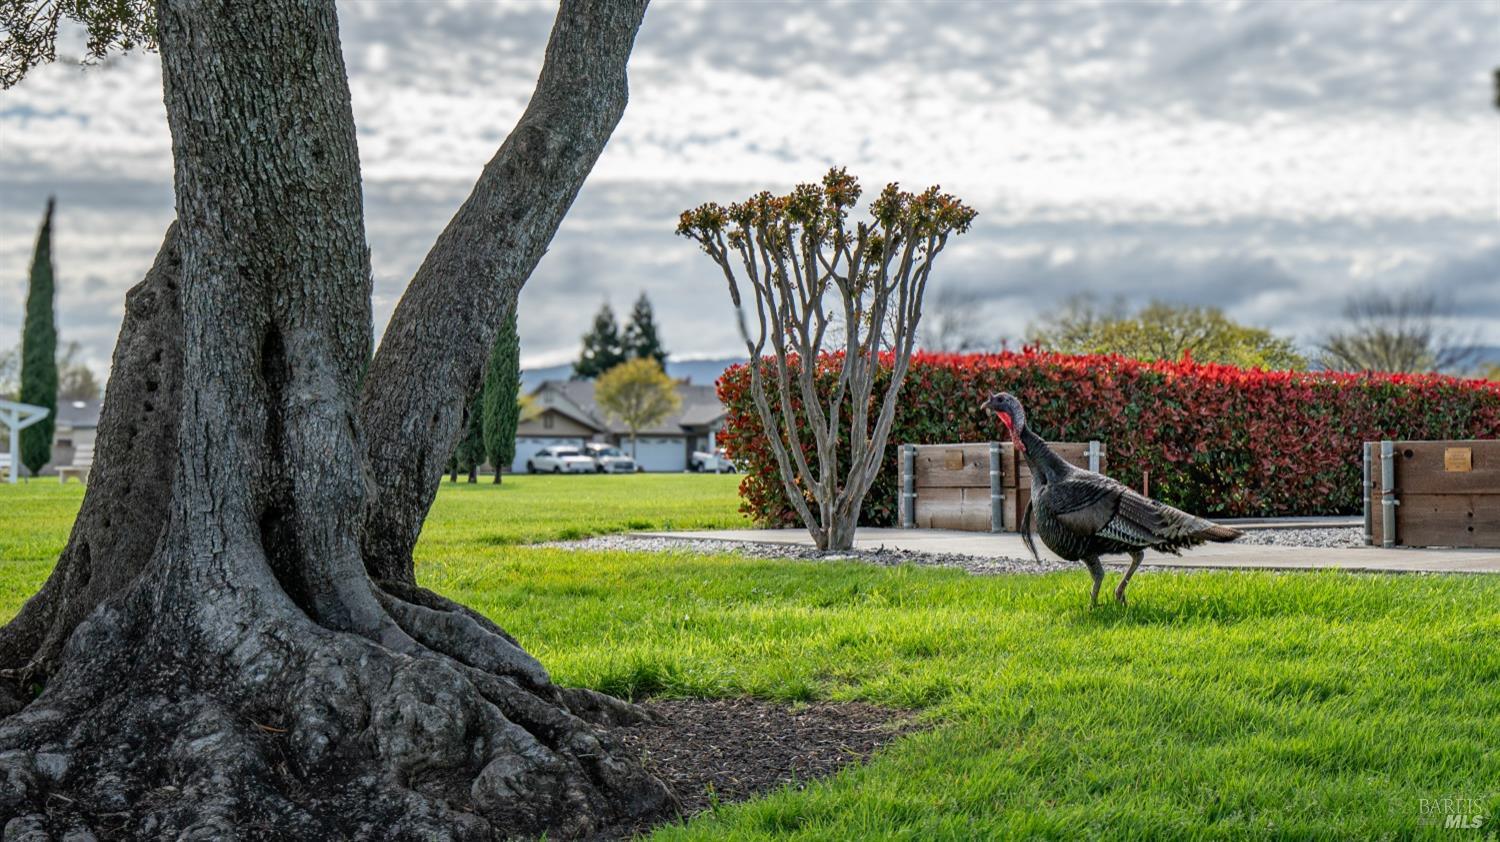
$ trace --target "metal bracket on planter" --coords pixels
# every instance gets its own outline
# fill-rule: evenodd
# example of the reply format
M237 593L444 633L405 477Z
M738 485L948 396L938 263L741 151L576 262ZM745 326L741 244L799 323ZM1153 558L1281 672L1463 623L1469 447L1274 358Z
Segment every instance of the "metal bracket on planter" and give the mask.
M1090 440L1087 445L1087 466L1089 471L1096 473L1100 471L1101 453L1101 443L1097 440Z
M1371 456L1371 442L1362 442L1362 497L1363 531L1365 544L1371 546L1374 542L1371 501L1371 497L1373 490Z
M1003 532L1003 517L1004 495L1001 472L1001 445L997 442L990 442L988 450L990 493L990 531L994 533Z
M907 444L901 447L902 471L902 486L899 513L900 524L902 528L915 528L915 503L916 499L915 482L915 461L916 449L915 445Z
M1388 548L1396 546L1396 525L1395 510L1400 502L1396 499L1395 476L1395 461L1394 441L1382 440L1380 443L1382 504L1382 546Z

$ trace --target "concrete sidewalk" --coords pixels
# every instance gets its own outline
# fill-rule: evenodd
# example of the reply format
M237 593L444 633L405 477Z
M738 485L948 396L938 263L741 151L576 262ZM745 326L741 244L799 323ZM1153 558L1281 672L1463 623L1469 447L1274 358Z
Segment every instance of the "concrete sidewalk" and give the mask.
M1179 568L1271 569L1278 570L1335 569L1372 572L1500 573L1500 550L1442 549L1326 548L1227 544L1209 544L1186 551L1182 557L1147 552L1146 565ZM915 552L957 554L984 557L1031 558L1018 533L995 534L925 529L860 528L856 541L856 548L890 548ZM786 544L810 546L813 540L804 529L741 530L633 533L640 536ZM1046 557L1053 557L1038 540L1038 550Z

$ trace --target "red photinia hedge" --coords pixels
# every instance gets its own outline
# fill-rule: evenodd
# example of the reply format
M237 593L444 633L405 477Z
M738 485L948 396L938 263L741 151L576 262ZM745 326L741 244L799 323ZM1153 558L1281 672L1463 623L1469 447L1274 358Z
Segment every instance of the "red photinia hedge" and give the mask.
M1049 440L1100 440L1108 446L1108 473L1137 489L1149 470L1151 495L1188 511L1211 516L1264 516L1351 513L1360 511L1361 441L1385 439L1500 438L1500 383L1443 376L1264 371L1190 361L1148 363L1115 356L1073 356L1027 350L1019 353L959 355L917 354L912 360L880 475L865 502L862 523L892 526L897 513L897 453L900 444L995 440L1002 435L993 418L978 407L991 392L1010 391L1023 400L1031 428ZM730 414L719 441L748 468L741 485L742 510L762 523L794 524L751 398L749 368L743 364L724 372L717 389ZM817 383L827 395L842 362L837 354L819 357ZM890 366L886 363L873 391L881 395ZM770 389L775 372L768 359L762 362Z

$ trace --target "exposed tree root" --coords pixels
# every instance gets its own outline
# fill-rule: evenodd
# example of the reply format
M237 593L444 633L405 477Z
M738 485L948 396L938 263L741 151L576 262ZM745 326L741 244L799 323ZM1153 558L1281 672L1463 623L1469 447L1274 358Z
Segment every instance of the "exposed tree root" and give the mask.
M399 654L357 635L328 631L275 594L234 599L243 612L229 631L220 612L204 611L188 617L153 617L142 588L120 604L108 603L77 628L57 674L40 697L0 725L0 815L11 816L4 839L156 838L217 839L247 838L486 839L544 832L560 839L586 835L607 824L670 814L676 801L601 725L649 719L641 708L588 691L564 690L551 685L542 669L506 636L489 631L462 611L432 607L443 600L425 591L425 606L388 594L381 598L401 626L426 649L415 654Z

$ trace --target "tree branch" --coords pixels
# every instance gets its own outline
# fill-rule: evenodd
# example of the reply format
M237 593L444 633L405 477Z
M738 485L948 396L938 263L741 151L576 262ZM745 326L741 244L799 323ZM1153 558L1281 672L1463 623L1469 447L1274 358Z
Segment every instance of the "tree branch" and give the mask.
M466 399L480 383L487 354L500 327L500 320L537 264L622 115L627 101L626 64L646 7L646 0L564 0L557 16L538 83L525 113L483 172L472 192L437 240L402 297L365 379L360 406L375 489L363 547L369 572L376 580L412 580L411 554L450 453L459 436Z

